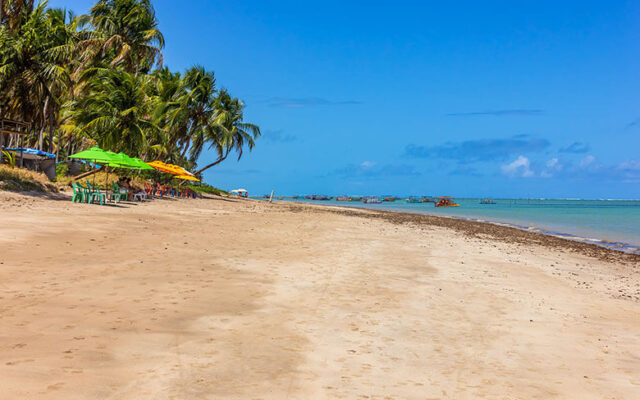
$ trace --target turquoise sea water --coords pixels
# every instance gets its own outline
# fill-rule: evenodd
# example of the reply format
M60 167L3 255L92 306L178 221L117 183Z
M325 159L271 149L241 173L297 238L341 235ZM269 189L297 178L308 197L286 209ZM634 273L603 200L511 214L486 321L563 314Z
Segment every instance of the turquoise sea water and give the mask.
M286 197L279 201L295 201L329 205L366 208L447 216L505 224L516 227L593 243L630 252L640 253L640 200L594 200L494 199L496 204L480 204L480 199L455 199L462 206L450 208L437 208L431 203L406 203L405 199L379 204L365 204L361 202L316 201Z

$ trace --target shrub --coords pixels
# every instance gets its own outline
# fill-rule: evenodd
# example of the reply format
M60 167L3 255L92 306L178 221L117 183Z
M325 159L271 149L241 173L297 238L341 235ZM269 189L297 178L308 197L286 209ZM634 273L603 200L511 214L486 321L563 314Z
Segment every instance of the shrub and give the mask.
M69 165L65 162L63 162L56 165L56 175L57 179L66 177L68 175L69 169Z
M201 183L197 185L193 184L191 184L185 185L192 190L197 193L203 193L219 195L224 194L229 194L229 193L223 190L216 188L205 183Z
M13 191L19 192L24 191L51 192L58 192L57 186L49 182L49 181L45 174L36 172L21 168L13 168L4 164L0 166L0 190Z
M15 154L5 151L4 152L3 150L2 155L5 161L9 166L11 168L15 168L16 163Z

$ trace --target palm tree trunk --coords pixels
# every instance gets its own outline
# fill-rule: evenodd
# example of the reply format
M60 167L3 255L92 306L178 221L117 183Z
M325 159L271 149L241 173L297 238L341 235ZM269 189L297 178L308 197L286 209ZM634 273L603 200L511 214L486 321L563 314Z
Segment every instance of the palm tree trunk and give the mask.
M61 129L59 129L58 132L58 142L56 148L56 156L55 158L56 164L59 160L59 152L61 145L61 141L62 137L61 133Z
M44 151L43 150L43 144L45 127L41 128L38 138L38 150Z
M102 169L98 168L95 168L97 169L92 170L76 176L72 179L77 180L78 180L88 176L90 176L100 171Z
M210 168L220 163L226 159L229 153L227 152L224 156L219 158L219 159L212 163L200 169L193 174L196 175L197 175L209 168Z
M186 143L184 148L182 152L181 158L184 159L185 156L188 149L190 145L191 139L189 138Z
M38 149L42 151L43 149L43 140L45 128L47 124L47 115L50 98L48 95L45 99L45 100L43 108L42 123L42 127L39 134L38 141Z

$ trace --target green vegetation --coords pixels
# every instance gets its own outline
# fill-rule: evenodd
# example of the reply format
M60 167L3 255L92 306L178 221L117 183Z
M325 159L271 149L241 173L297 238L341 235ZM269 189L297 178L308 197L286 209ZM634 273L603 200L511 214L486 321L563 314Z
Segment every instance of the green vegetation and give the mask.
M196 185L192 184L182 185L187 187L197 193L203 193L210 194L221 195L223 194L228 195L229 193L223 190L216 188L205 183L200 183L202 184Z
M10 168L15 168L16 162L15 154L5 151L3 151L1 156L2 156L4 160Z
M150 0L98 0L87 15L77 16L66 10L48 8L46 0L35 4L34 0L0 0L0 117L29 122L32 128L24 144L58 154L60 158L95 145L107 150L124 153L147 161L156 160L179 165L197 174L224 161L231 153L241 157L245 149L252 150L261 132L258 126L245 122L243 117L244 103L225 90L218 90L213 72L196 65L183 73L174 72L162 67L164 40ZM214 150L218 156L214 162L204 166L197 166L198 158L206 147Z

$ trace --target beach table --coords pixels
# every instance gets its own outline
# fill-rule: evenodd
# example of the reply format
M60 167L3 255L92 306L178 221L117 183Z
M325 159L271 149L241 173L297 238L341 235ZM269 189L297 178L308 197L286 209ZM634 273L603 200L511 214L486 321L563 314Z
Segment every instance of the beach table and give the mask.
M110 192L106 191L106 195L107 201L111 201L115 204L118 204L120 200L120 194L116 192Z

